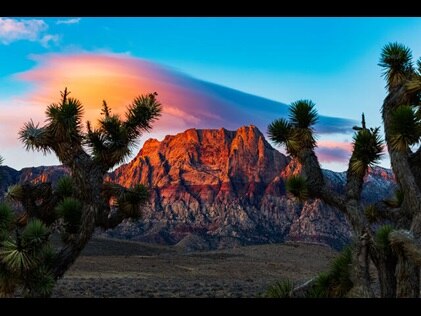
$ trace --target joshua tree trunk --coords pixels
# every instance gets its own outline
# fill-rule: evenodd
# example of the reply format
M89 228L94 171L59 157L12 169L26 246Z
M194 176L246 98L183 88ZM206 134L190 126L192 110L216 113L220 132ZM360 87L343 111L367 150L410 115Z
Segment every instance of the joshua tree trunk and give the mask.
M365 234L361 234L359 240L357 240L354 246L353 253L353 261L351 275L351 279L353 283L353 287L348 294L349 297L362 297L367 298L374 297L374 292L371 286L371 281L369 267L369 259L368 242Z
M369 245L371 241L367 222L364 215L360 202L360 197L362 189L364 173L360 174L353 173L349 167L347 174L346 193L343 197L335 192L333 192L326 187L321 169L316 155L313 150L306 150L300 152L298 158L302 166L302 174L307 180L310 190L312 196L320 198L325 202L341 210L345 215L353 228L354 236L353 263L351 273L351 278L353 282L353 288L348 295L354 297L374 297L374 292L371 285L371 280L369 270L370 266Z
M396 270L397 284L397 297L404 298L418 298L420 294L420 271L419 267L415 265L403 254L399 254L398 258L398 262Z
M410 98L406 92L405 86L401 85L391 90L383 105L383 116L385 132L385 136L388 146L391 162L391 164L404 195L404 201L401 207L402 219L408 218L408 221L402 220L399 228L409 229L418 228L417 222L420 220L416 215L421 213L421 194L416 180L411 170L409 162L409 156L407 152L400 152L393 149L391 138L392 117L393 113L399 105L411 104ZM420 274L419 267L410 262L404 253L399 252L396 273L397 281L397 297L419 297L420 293ZM411 227L408 227L408 222L412 224ZM394 250L399 251L399 249Z
M99 211L99 207L104 204L104 200L101 194L101 190L105 173L83 153L81 157L77 158L78 164L72 163L72 177L75 183L75 187L77 191L77 195L83 204L81 223L81 228L79 233L75 239L70 241L58 254L57 261L55 265L54 275L55 279L61 278L64 274L77 258L87 243L91 238L96 226L96 218Z

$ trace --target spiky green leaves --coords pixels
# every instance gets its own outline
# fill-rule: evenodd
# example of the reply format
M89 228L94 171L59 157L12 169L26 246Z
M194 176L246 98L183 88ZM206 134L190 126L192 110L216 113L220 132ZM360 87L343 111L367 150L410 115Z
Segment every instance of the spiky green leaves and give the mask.
M306 179L302 176L298 175L293 175L287 179L285 184L287 192L291 193L292 195L296 197L301 201L303 202L307 200L309 192L308 191L308 187Z
M63 176L58 180L57 185L55 191L56 194L62 198L69 197L71 197L74 193L74 186L72 178L69 176Z
M92 152L96 160L105 164L106 166L111 167L118 163L122 162L131 152L131 148L136 142L137 137L144 131L150 130L154 121L161 115L162 106L156 99L156 94L149 94L147 95L142 95L134 99L133 103L128 106L125 121L121 120L118 115L112 115L111 111L105 102L103 103L102 114L104 117L99 120L99 129L92 129L90 122L87 123L88 131L86 139L86 144L92 148Z
M49 231L43 222L38 219L31 219L25 227L22 233L22 241L24 245L28 247L33 249L34 251L39 250L40 246L48 240L49 235Z
M398 189L397 189L394 194L394 196L390 199L384 200L384 203L389 206L395 208L397 208L401 206L403 202L404 198L404 193L402 190Z
M62 101L58 104L54 103L48 106L46 111L48 126L48 132L53 139L58 142L75 142L79 143L82 139L81 129L82 125L83 107L81 103L78 99L68 97L67 88L62 94Z
M25 290L24 292L26 297L49 297L52 293L55 285L55 281L52 273L50 269L47 268L43 265L41 265L35 269L29 273L28 273L24 288Z
M9 199L17 201L21 201L23 199L24 195L22 186L18 184L10 186L9 186L7 191L6 194L6 198Z
M412 55L411 50L407 47L401 44L394 42L396 43L390 43L385 46L382 51L379 66L385 68L383 74L386 79L388 88L390 89L395 87L400 84L401 84L413 74Z
M278 144L286 144L289 139L290 139L293 126L286 119L282 118L273 121L268 127L268 134L270 139L274 142Z
M355 174L360 176L364 176L369 166L373 166L374 164L378 163L382 156L383 145L383 141L380 136L379 127L374 129L362 129L355 134L353 138L353 145L354 149L350 161L350 170Z
M8 205L4 203L0 203L0 231L7 230L11 224L13 219L13 213L11 209Z
M409 148L409 146L416 144L419 142L421 135L421 117L420 113L410 106L406 105L402 105L397 108L392 114L392 118L390 126L391 141L391 145L392 149L397 151L406 152Z
M135 139L140 136L143 131L149 131L152 127L152 123L161 116L162 106L156 98L157 94L156 92L147 94L136 97L131 105L128 106L126 113L126 119L125 126L128 132L131 139Z
M28 270L34 266L35 262L34 258L32 255L30 249L26 248L18 241L12 240L7 240L2 243L2 247L0 249L0 257L2 261L7 267L10 271L18 272Z
M26 150L34 150L41 151L45 154L50 153L49 142L49 135L47 129L44 127L39 127L39 123L35 124L31 119L30 121L25 123L23 127L19 132L19 138L23 143Z
M49 232L46 226L38 219L33 219L27 224L22 233L16 232L16 239L9 239L2 242L0 249L0 257L2 261L6 265L9 270L20 272L25 271L30 269L39 262L38 255L43 248L43 246L48 240Z
M320 273L316 279L314 287L309 296L315 298L332 298L345 297L347 293L351 290L353 284L351 280L352 249L351 247L345 247L341 252L335 259L331 262L329 271L327 272Z
M122 193L117 200L116 206L118 207L119 211L123 213L128 217L132 217L136 218L140 216L140 211L139 207L147 201L149 194L147 188L141 184L137 184L132 188Z
M291 294L291 292L293 289L293 282L288 279L282 281L280 281L270 286L264 295L264 297L269 298L290 298Z
M287 152L293 156L296 156L301 149L313 149L316 145L313 128L318 119L318 115L313 102L309 100L300 100L291 104L289 111L289 121L283 118L273 121L268 127L268 133L271 140L278 144L286 145Z
M294 127L299 128L305 129L310 128L315 125L318 119L318 114L315 108L315 103L310 100L299 100L292 103L290 109L289 119L291 123Z
M48 297L51 293L55 282L51 270L55 257L55 252L48 240L50 234L48 229L39 219L32 219L28 223L22 230L16 229L13 234L11 230L7 239L2 241L0 245L0 296L11 296L17 288L22 288L22 292L25 296Z
M74 198L68 197L64 199L57 205L56 210L59 216L63 218L65 225L66 232L73 234L78 232L80 226L82 213L82 205L80 201Z
M389 234L394 230L392 226L390 225L383 225L377 229L375 237L375 241L376 247L384 252L389 252L391 251L389 238Z

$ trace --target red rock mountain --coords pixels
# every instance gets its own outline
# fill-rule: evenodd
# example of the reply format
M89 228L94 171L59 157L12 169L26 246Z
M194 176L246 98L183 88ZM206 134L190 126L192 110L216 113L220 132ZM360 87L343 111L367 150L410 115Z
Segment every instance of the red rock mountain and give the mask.
M237 131L189 129L174 136L167 136L161 141L153 139L147 140L138 154L131 162L116 169L110 176L111 180L128 187L141 183L151 188L151 202L144 212L144 219L140 222L134 223L129 221L107 234L114 236L149 241L155 241L173 244L185 240L195 240L195 247L222 247L226 245L277 242L289 239L313 241L327 243L338 249L350 240L349 226L341 213L325 205L320 200L310 201L302 205L285 194L284 179L299 171L298 164L276 150L266 141L264 136L254 125L240 127ZM382 178L375 188L365 188L369 192L376 189L377 197L387 195L393 186L393 181L386 181ZM325 175L329 183L339 190L345 179L345 174L326 171ZM381 172L373 173L375 179L382 177ZM203 241L197 244L197 236ZM386 173L392 173L388 170L380 168ZM365 193L369 199L372 195Z
M235 131L228 131L222 128L218 130L202 130L190 129L174 136L166 136L164 140L160 142L154 139L147 140L139 153L130 163L119 168L114 173L114 180L124 186L129 187L139 183L158 189L161 202L165 204L171 203L173 208L176 203L187 204L196 211L202 202L211 203L215 202L232 201L243 198L253 198L264 193L264 188L287 166L289 159L271 147L257 128L253 126L244 126Z

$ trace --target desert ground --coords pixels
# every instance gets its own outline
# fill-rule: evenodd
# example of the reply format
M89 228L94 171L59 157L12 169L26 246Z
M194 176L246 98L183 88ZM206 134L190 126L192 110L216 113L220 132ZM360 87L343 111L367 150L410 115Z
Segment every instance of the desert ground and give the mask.
M261 297L270 284L287 278L295 282L302 282L327 269L330 261L337 253L327 246L314 244L287 242L289 243L238 247L229 249L210 251L191 252L175 247L97 237L92 240L72 267L58 283L54 291L53 297L95 297L99 298L120 297L152 298L159 297Z

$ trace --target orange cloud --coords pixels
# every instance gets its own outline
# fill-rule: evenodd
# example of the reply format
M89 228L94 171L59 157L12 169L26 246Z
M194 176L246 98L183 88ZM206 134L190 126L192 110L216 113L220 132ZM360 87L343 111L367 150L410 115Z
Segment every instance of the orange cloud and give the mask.
M211 109L212 98L201 91L192 90L190 83L181 82L184 78L175 72L148 62L125 55L109 54L84 54L68 55L51 54L34 57L39 64L36 68L16 75L16 78L32 83L34 91L22 98L44 106L57 100L60 91L67 86L74 96L81 100L84 105L86 119L95 120L98 116L102 102L105 99L114 112L118 114L123 114L126 107L135 97L143 93L158 92L158 98L163 104L163 116L159 122L159 128L171 129L176 127L193 126L203 125L208 117L216 117L210 113Z
M59 100L61 91L66 87L71 91L71 96L78 98L84 106L85 111L84 120L89 120L94 124L99 117L102 101L106 100L113 113L123 115L127 106L136 96L146 93L157 92L159 101L163 104L163 116L154 124L152 133L144 136L159 138L167 134L173 134L189 128L218 128L223 127L233 130L243 125L255 124L265 134L268 124L275 118L287 115L288 108L285 104L249 94L212 83L193 78L174 69L123 54L99 53L85 53L63 54L56 53L30 56L37 63L34 68L14 75L15 79L29 83L29 88L25 94L11 98L7 103L0 103L0 143L4 146L23 146L17 142L17 133L23 123L31 119L42 124L46 118L44 113L47 105ZM321 133L349 133L354 122L346 119L321 116L319 125L315 127ZM342 160L349 150L340 143L319 142L319 151L321 159L334 160L338 158ZM23 153L21 166L25 166L24 159Z

